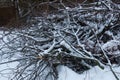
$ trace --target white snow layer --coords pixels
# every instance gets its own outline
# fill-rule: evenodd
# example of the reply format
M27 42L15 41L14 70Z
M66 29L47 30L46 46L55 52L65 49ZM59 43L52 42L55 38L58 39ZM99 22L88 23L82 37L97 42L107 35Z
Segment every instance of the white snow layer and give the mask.
M59 66L58 69L59 74L58 78L59 76L58 80L116 80L116 79L108 67L107 67L103 70L101 69L97 66L96 66L89 70L84 72L85 73L79 74L78 74L73 71L69 68L65 66ZM114 70L119 78L120 78L120 72L119 74L120 68L120 67L115 67Z

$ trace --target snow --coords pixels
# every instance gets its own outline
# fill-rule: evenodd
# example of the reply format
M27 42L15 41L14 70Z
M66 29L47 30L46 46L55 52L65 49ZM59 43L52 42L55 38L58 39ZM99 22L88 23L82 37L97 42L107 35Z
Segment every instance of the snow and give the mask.
M58 79L56 80L102 80L116 80L115 76L113 74L110 70L109 67L106 66L104 70L100 68L97 66L91 68L91 69L84 72L80 74L77 73L72 70L66 66L65 66L62 65L57 67L58 73ZM98 34L104 30L106 25L107 27L109 24L114 25L112 22L112 24L109 22L116 21L113 19L115 19L114 15L112 13L108 13L104 15L102 15L98 13L97 14L95 17L94 15L92 16L91 14L95 14L90 12L91 13L81 14L83 13L79 14L75 13L73 15L72 12L71 13L73 16L73 18L78 17L78 15L80 15L80 18L77 19L84 20L82 21L86 23L92 28L94 28L96 29L95 33ZM7 47L3 44L8 43L18 36L16 36L16 34L19 35L29 38L37 42L40 42L46 40L46 38L42 38L37 36L38 37L34 36L36 37L30 35L17 33L9 35L9 32L0 31L0 49L6 51L7 52L11 51L5 48ZM110 40L112 41L109 41L102 46L103 50L104 50L110 54L120 54L120 50L119 50L118 46L120 46L120 41L114 40ZM67 14L67 19L62 17L66 17L66 15L51 15L47 17L48 19L53 20L55 19L53 18L63 19L63 24L67 24L68 27L75 26L70 24L71 19L68 13L68 11L70 11L74 10L73 9L69 7L65 7L67 11L67 12L63 14ZM12 76L12 74L8 74L5 73L10 73L9 72L9 70L4 70L5 74L7 75L3 76L1 73L1 70L3 70L7 68L12 68L16 67L17 63L11 63L9 64L0 65L0 80L10 80L10 78L8 78ZM60 45L64 46L66 48L71 51L71 54L75 52L83 54L78 50L74 49L74 47L70 46L68 42L66 40L62 40L64 41L61 41ZM50 47L45 50L43 49L42 48L44 54L48 54L54 47L56 44L56 42L54 41L51 46L48 44L47 44L41 47L43 48L46 47ZM116 73L119 78L120 78L120 68L118 65L117 67L113 67L113 69ZM96 20L99 21L99 24L98 24L95 22L92 23L92 22L86 19L83 19L88 17L89 17L89 15L92 20ZM92 49L94 45L94 42L90 42L89 40L88 45L88 47ZM59 23L57 24L58 26L54 23L52 24L57 27L54 28L58 29L58 30L62 28L60 24L62 23ZM109 4L108 2L108 7L107 4L105 2L101 2L107 7L112 11L114 11L113 10ZM97 11L103 10L103 8L99 7L95 7L93 8ZM110 36L114 35L109 31L104 32ZM42 23L39 23L38 26L39 30L42 26L40 25L44 25ZM37 30L31 29L27 32L31 32ZM83 48L84 51L90 55L92 54L88 52ZM16 54L15 57L18 57L19 52L16 52L17 56ZM42 20L37 18L41 18L40 17L36 17L39 21L40 20L39 22L42 22L40 21ZM82 10L82 6L80 6L79 9L81 9L80 11ZM22 50L20 49L22 48L17 48L18 51ZM23 29L23 33L28 31L24 30ZM27 44L25 44L25 46L30 46ZM82 44L79 44L81 48L82 46ZM60 52L61 52L61 49L57 50ZM91 28L89 28L84 30L86 30L86 31ZM43 23L46 25L48 25L47 23ZM74 34L77 35L77 32ZM13 73L15 72L12 69ZM77 41L79 42L79 38ZM74 9L78 10L77 8ZM17 44L13 46L15 46L18 44L16 43ZM2 53L1 50L0 53ZM102 3L97 3L100 4ZM100 22L103 21L102 23ZM48 28L50 27L45 27ZM79 33L79 28L78 31ZM118 36L120 35L119 33ZM80 55L75 55L78 56ZM6 79L5 76L7 77ZM105 17L105 21L104 19ZM5 43L3 43L4 41Z
M56 80L102 80L100 79L105 80L116 80L114 76L110 70L109 67L106 66L104 70L101 69L97 66L94 67L89 70L84 72L85 73L79 74L77 73L72 70L66 66L61 66L63 65L57 67L58 73L58 79ZM15 67L16 63L13 63L8 66L8 64L2 65L0 66L0 70L2 70L9 67ZM7 78L9 78L11 74L8 74L8 76L6 75L0 75L0 80L10 80ZM120 67L115 67L113 68L116 73L119 73L117 74L120 79L120 74L119 70L120 72Z
M79 74L76 73L69 68L65 66L58 66L58 68L59 76L57 77L59 77L58 80L78 80L80 78Z
M120 42L116 40L110 40L112 41L108 41L105 45L104 43L103 48L115 46L120 44Z
M59 44L62 45L66 48L72 52L73 52L73 50L69 44L68 44L64 41L63 41Z
M103 70L101 69L97 66L96 66L89 70L84 72L85 73L79 74L78 74L73 71L69 68L65 66L59 66L58 68L59 76L58 80L102 80L100 79L105 80L116 80L116 79L110 70L109 67L105 67L105 69ZM114 70L117 71L115 72L120 71L120 67L115 67ZM120 74L118 76L120 79Z
M13 62L15 63L12 63L0 65L0 80L10 80L11 76L13 75L14 71L13 69L16 67L17 63L18 62Z
M117 40L111 40L109 41L102 46L102 47L106 52L107 50L107 54L120 54L120 51L118 47L120 44L120 42Z

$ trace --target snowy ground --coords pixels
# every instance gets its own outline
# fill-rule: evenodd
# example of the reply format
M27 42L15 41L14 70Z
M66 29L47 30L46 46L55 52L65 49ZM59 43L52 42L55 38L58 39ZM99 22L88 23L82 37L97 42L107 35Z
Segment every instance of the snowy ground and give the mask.
M108 67L107 68L106 66L104 70L101 69L97 66L96 66L89 70L84 72L83 74L78 74L73 71L69 68L65 66L59 66L58 68L59 74L58 78L59 76L58 80L116 80L112 73ZM9 79L10 75L9 73L7 77L7 75L0 75L0 80L9 80L10 78ZM0 70L7 68L8 68L8 66L14 67L15 65L16 64L12 64L8 65L2 65L0 66ZM120 79L120 67L114 67L114 70Z
M15 66L16 68L17 63L8 63L10 64L6 64L0 65L0 80L10 80L12 75L13 75L14 71Z
M116 79L113 75L109 68L107 67L103 70L101 69L97 66L96 66L89 70L84 72L83 74L78 74L73 71L67 67L65 66L61 66L57 67L59 68L59 76L58 80L116 80ZM120 72L120 67L114 67L114 69L116 73L116 75L117 73L120 79L120 74L119 70Z

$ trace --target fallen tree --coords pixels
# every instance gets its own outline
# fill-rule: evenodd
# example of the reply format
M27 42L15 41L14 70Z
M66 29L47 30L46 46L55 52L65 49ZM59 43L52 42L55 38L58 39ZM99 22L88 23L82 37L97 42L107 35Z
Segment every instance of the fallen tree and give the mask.
M120 32L115 29L119 27L115 27L120 25L119 23L120 17L119 6L116 4L112 2L100 1L102 2L97 2L89 4L81 4L75 8L71 8L66 6L61 2L61 5L65 8L63 9L59 9L57 14L50 14L46 17L34 17L30 19L32 25L23 29L16 29L8 31L3 31L0 38L2 43L0 49L0 54L3 60L4 59L13 59L12 61L4 62L0 63L0 64L4 64L14 62L18 62L17 68L16 68L15 72L16 72L14 77L12 77L12 80L51 80L56 80L58 76L57 77L57 72L56 67L60 65L65 65L71 68L75 71L79 73L80 73L92 67L93 66L97 65L101 68L104 69L104 65L108 65L116 78L118 80L117 76L116 75L112 69L112 63L114 63L114 59L117 59L114 54L112 55L113 59L112 60L109 56L113 51L117 49L119 52L119 41L120 37L119 34ZM118 45L114 47L116 49L110 50L115 46L108 48L105 44L107 45L109 41L113 43L117 43ZM112 40L116 40L117 41L112 41ZM12 58L16 58L18 59L14 59ZM107 53L110 52L110 54ZM107 37L109 38L104 38Z

